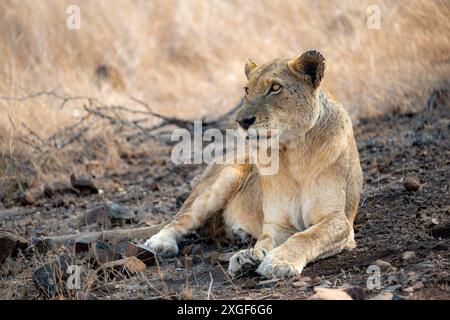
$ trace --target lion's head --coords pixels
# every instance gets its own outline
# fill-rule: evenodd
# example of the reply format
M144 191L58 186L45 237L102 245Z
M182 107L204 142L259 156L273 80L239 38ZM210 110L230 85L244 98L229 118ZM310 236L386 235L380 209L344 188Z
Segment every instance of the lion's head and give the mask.
M316 92L324 75L325 65L325 57L317 51L312 50L306 52L294 59L275 59L261 66L248 59L245 66L245 73L248 79L248 83L245 87L245 96L243 105L237 114L236 119L240 127L246 131L250 129L257 129L279 130L280 143L292 137L305 132L313 126L319 115L319 107L316 101Z

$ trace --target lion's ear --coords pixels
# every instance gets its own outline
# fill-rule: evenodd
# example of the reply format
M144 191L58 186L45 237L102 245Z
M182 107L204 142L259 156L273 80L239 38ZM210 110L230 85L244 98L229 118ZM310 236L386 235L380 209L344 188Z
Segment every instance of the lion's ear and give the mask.
M245 66L245 73L248 80L252 71L257 68L257 64L250 58L249 57L246 61Z
M324 75L325 67L325 57L319 52L315 50L311 50L304 53L298 57L290 61L288 65L291 71L297 75L308 80L314 88L318 87Z

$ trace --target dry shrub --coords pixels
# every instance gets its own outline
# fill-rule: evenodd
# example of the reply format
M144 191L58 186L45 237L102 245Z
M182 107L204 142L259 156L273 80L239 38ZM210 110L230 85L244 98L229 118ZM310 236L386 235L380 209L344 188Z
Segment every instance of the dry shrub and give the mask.
M376 1L381 11L381 30L369 30L366 25L367 9L374 2L366 0L332 1L282 0L234 1L204 0L134 1L5 0L0 2L0 51L3 55L0 67L0 96L23 96L33 92L55 89L59 94L92 96L107 104L130 104L129 95L143 99L157 112L191 118L221 113L235 105L241 96L244 83L243 62L249 56L262 63L276 56L293 56L313 47L322 51L328 60L324 86L343 103L355 118L379 114L393 108L407 109L423 105L428 93L450 76L449 49L450 19L450 3L444 0ZM81 101L69 101L62 110L53 96L44 96L22 101L0 101L3 115L0 119L1 147L0 174L7 174L11 159L18 152L27 160L28 150L16 140L17 132L11 128L10 120L16 124L24 123L41 137L46 137L83 114ZM66 26L66 9L71 4L77 4L81 10L81 30L69 30ZM69 170L74 162L67 155L59 154L52 166ZM42 166L34 164L29 167L39 172Z

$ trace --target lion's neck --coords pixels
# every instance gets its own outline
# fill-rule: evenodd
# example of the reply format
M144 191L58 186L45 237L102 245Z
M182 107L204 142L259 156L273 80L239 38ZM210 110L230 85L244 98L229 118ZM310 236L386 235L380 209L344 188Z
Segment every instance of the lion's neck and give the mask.
M325 98L318 93L316 100L318 108L317 118L311 128L306 131L294 136L286 142L280 145L280 165L285 168L284 172L288 172L291 176L300 177L308 175L317 168L317 163L323 162L323 147L326 147L329 128L328 126L333 113L331 107Z

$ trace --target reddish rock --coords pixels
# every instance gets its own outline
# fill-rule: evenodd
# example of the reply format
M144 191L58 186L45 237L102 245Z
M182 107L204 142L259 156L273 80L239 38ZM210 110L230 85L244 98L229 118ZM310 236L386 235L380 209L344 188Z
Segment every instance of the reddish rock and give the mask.
M19 250L24 250L28 245L28 241L24 238L11 232L4 230L0 230L0 263L3 263L8 256L12 255Z
M418 178L414 177L408 177L404 179L403 184L404 187L406 191L418 191L421 185L421 184Z
M135 257L142 261L146 266L150 266L155 264L155 256L152 252L148 250L148 248L142 245L138 245L131 242L130 241L127 245L125 252L122 254L126 257Z
M100 193L98 189L94 184L91 177L86 176L76 177L73 173L70 177L71 186L80 192L83 195L96 194Z

